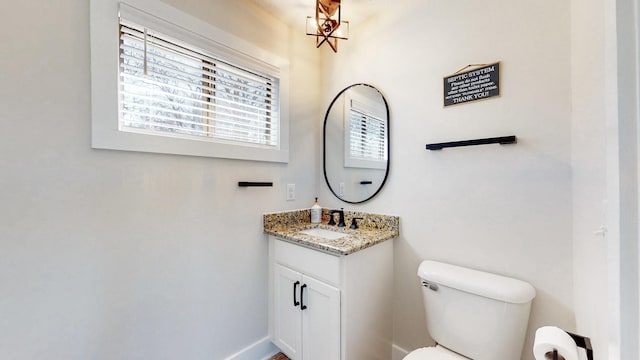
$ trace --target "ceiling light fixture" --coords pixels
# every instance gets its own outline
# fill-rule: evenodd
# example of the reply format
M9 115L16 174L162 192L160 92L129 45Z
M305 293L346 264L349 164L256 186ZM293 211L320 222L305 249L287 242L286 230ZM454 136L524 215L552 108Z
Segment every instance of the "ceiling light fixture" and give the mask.
M306 34L312 36L316 36L316 47L318 48L325 42L331 47L334 52L337 52L338 43L338 39L347 40L349 33L349 21L341 21L341 0L316 0L316 4L315 17L308 16L306 24Z

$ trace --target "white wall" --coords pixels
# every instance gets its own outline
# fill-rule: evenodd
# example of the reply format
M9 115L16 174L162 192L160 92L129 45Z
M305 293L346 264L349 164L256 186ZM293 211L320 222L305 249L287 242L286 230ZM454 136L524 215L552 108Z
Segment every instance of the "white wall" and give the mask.
M267 241L262 232L262 212L310 206L321 167L313 155L318 152L320 124L318 54L303 35L291 34L286 26L244 1L179 0L169 2L224 29L291 60L291 158L289 165L112 151L92 150L90 144L89 2L85 0L64 0L52 2L2 2L0 12L6 15L0 30L1 53L0 58L0 122L0 348L0 359L221 359L267 336ZM239 180L275 182L273 188L237 188ZM297 201L285 202L285 183L296 183Z
M607 286L609 279L609 257L608 242L614 241L611 232L596 234L601 226L605 229L611 227L612 216L607 211L609 199L607 195L607 142L607 98L606 84L608 71L604 50L607 39L605 26L606 18L605 4L603 0L579 1L571 1L572 11L571 65L572 81L572 128L573 202L574 300L577 326L576 332L590 337L595 351L595 359L608 359L608 339L611 331L609 322L610 312L601 310L609 309L609 291L594 291L594 284L601 284L604 289L612 289Z
M615 210L614 234L618 236L608 240L610 252L615 261L610 260L609 273L616 275L615 281L610 281L610 289L616 292L609 296L615 315L613 325L617 327L610 335L610 353L617 355L622 359L640 359L640 312L639 289L640 280L639 263L639 251L640 245L638 181L640 137L640 96L639 91L640 81L637 77L640 73L640 8L637 0L618 0L609 5L607 15L615 18L615 26L611 26L608 33L611 46L607 48L610 62L607 70L611 92L618 97L608 103L608 108L614 116L608 118L607 157L611 174L608 174L608 191ZM616 358L611 354L610 359Z
M538 290L523 359L530 360L532 333L538 326L552 324L593 337L597 359L615 359L620 343L617 294L602 295L608 289L619 290L619 262L610 260L619 243L602 243L593 233L602 222L617 223L614 200L602 201L621 190L612 185L623 172L618 165L617 137L628 128L618 128L616 102L616 63L615 2L609 1L478 2L469 0L441 2L399 0L382 16L351 26L352 36L335 55L324 46L318 53L310 41L244 1L206 0L165 0L234 34L292 60L291 159L289 165L96 150L90 148L90 98L88 0L63 0L55 2L4 2L0 8L5 17L0 28L0 81L0 263L0 357L16 359L223 358L267 336L266 245L260 222L262 212L307 207L319 192L321 205L401 215L401 238L395 242L396 262L395 344L407 349L429 344L416 270L421 259L431 258L514 276L531 282ZM385 188L373 201L347 207L332 196L322 179L321 123L324 111L337 91L355 82L368 82L382 89L391 107L391 172ZM502 97L443 109L441 78L470 63L502 60ZM425 151L424 143L513 134L519 137L518 145ZM274 188L238 189L237 180L270 180ZM284 202L285 183L296 183L298 201ZM627 321L627 329L637 335L637 322ZM637 352L637 346L628 345L627 354ZM625 292L637 297L637 286ZM618 229L610 229L609 236L618 236Z
M635 359L639 357L638 254L638 130L638 6L636 0L605 1L572 1L572 48L573 164L574 270L575 306L578 332L591 337L596 359ZM606 230L605 236L593 234L601 224ZM596 291L593 284L601 284Z
M571 160L571 134L570 3L548 0L537 2L503 1L479 2L470 0L437 2L396 1L385 13L365 24L351 24L352 37L342 45L338 54L325 53L324 104L328 104L332 96L349 83L362 82L374 84L385 94L391 109L391 168L387 185L377 197L361 207L369 211L400 215L401 234L395 245L395 268L396 290L394 343L408 350L429 344L419 283L415 273L421 259L435 259L507 275L528 281L537 289L523 359L532 359L531 349L534 330L543 325L552 324L571 330L575 327L573 308L573 276ZM442 78L471 63L487 63L500 60L502 97L446 108L442 106ZM425 150L425 143L499 136L518 135L518 144L506 146L497 145L451 149L435 152ZM331 198L323 185L324 206L344 206Z

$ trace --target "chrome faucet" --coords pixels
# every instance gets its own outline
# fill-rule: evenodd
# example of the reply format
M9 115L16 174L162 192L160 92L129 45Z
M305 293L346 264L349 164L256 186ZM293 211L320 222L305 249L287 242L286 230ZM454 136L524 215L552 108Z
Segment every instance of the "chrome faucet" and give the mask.
M330 221L329 219L328 225L336 225L333 214L338 213L339 215L339 220L337 225L338 227L342 227L346 226L345 221L343 208L340 209L342 210L334 210L330 211Z

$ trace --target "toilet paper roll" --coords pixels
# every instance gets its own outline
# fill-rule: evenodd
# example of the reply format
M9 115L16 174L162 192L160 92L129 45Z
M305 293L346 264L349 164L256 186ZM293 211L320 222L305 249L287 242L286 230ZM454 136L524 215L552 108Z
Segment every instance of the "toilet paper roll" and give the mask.
M540 328L536 331L533 349L534 356L536 360L549 360L553 359L553 354L554 348L558 353L558 359L573 360L579 360L577 346L575 342L566 332L559 328L554 326L545 326Z

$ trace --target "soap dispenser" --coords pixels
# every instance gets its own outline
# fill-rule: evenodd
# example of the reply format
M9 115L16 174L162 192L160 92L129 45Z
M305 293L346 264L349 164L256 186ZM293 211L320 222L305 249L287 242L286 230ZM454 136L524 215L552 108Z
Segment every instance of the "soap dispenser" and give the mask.
M322 209L319 205L318 202L318 198L316 197L313 205L311 208L311 223L320 223L322 218Z

